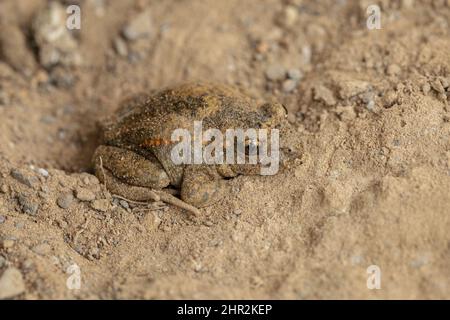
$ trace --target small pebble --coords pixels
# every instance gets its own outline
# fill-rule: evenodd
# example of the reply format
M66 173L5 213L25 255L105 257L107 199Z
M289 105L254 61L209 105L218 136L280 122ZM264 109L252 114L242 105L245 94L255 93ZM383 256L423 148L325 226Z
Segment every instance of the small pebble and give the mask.
M213 222L208 220L207 222L206 220L204 224L209 227L213 226L214 225Z
M286 25L287 26L289 27L295 25L293 24L297 21L298 15L298 11L296 7L290 5L286 7L284 11L284 21Z
M11 267L4 271L0 279L0 300L12 298L21 294L25 291L25 286L22 274L17 268Z
M123 35L126 39L132 41L140 38L150 37L153 31L153 27L151 17L149 11L144 11L135 17L124 27L122 31Z
M129 206L128 202L124 200L120 200L119 202L122 207L126 209L129 209Z
M386 70L388 75L394 76L400 74L401 70L401 68L396 64L392 64L388 66L387 70Z
M90 184L90 181L89 176L84 176L82 179L83 184L88 185Z
M283 82L282 87L283 91L287 93L291 92L295 89L297 85L296 81L292 80L293 79L288 79Z
M8 186L6 184L2 184L0 188L0 192L5 193L9 192L8 191Z
M443 87L441 82L437 79L436 79L429 84L431 84L431 88L433 88L436 92L441 93L445 93L445 91L444 87Z
M120 37L116 37L114 41L114 48L118 55L125 57L128 55L128 50L126 42Z
M422 90L425 95L427 95L430 91L431 89L431 85L430 87L429 83L426 83L422 86Z
M0 215L0 224L2 224L6 221L6 217L2 215Z
M25 225L26 224L22 221L18 221L20 222L16 222L15 227L18 229L23 229Z
M323 101L326 105L331 106L335 106L336 102L333 92L329 89L323 85L319 85L314 88L315 89L314 94L314 100L316 100Z
M51 124L55 123L56 119L54 116L50 115L45 115L41 117L40 121L45 124Z
M42 243L37 245L32 248L32 251L40 255L45 255L49 253L50 253L51 249L50 245L46 243Z
M371 100L366 104L366 108L370 111L373 111L375 108L375 102L372 100Z
M42 176L47 178L49 175L48 171L42 168L40 168L36 171L41 175L42 175Z
M105 212L109 209L110 205L110 202L106 199L99 199L91 202L91 207L95 210L103 212Z
M91 190L84 188L77 188L75 193L78 200L79 199L81 201L91 201L95 200L95 195Z
M32 188L38 183L38 179L34 176L30 175L27 173L21 170L17 169L12 169L11 171L11 175L14 179L23 184L28 186L28 187Z
M4 249L9 249L13 247L15 243L14 240L10 239L7 239L3 240L3 241L2 245Z
M0 254L0 267L1 269L4 265L5 267L6 261L6 259L2 256Z
M273 64L268 67L265 72L265 76L266 76L268 80L274 81L278 81L284 79L285 77L285 70L283 66L277 64Z
M287 118L288 122L292 124L296 123L297 119L298 118L294 115L296 114L290 113L288 113Z
M303 74L299 69L295 69L295 68L293 69L289 69L287 73L287 74L290 79L298 81L302 79L303 78Z
M72 194L71 193L67 193L65 194L60 196L57 200L57 205L63 209L68 209L72 203L74 199Z
M39 204L30 199L28 195L24 194L20 194L19 196L18 194L18 200L19 204L21 207L22 212L29 215L36 215L39 207Z
M54 68L53 68L50 74L50 82L54 85L59 88L68 89L72 87L75 83L76 80L74 75L71 72L71 71L65 68L60 67L56 67Z

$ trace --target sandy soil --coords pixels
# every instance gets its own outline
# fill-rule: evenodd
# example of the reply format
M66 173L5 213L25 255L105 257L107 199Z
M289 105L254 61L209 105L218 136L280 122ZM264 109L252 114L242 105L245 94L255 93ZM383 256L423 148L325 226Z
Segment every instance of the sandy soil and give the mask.
M81 6L81 29L68 32L60 44L48 43L39 38L38 14L47 8L46 0L5 0L0 2L0 294L2 298L42 299L179 298L230 298L307 299L450 298L450 107L450 1L365 1L292 1L110 0L61 1L63 9L73 2ZM115 200L92 174L91 156L98 143L98 121L113 111L124 97L194 79L237 85L264 99L276 98L288 107L290 125L283 129L282 145L298 156L277 175L269 177L240 177L230 180L231 191L220 203L202 210L202 217L190 218L179 209L159 203L136 205ZM366 8L375 2L381 6L381 31L366 28ZM381 271L381 290L367 289L367 267L377 265ZM81 289L70 290L66 284L77 265L81 274ZM61 45L59 60L45 58L46 44L53 50ZM123 34L124 26L146 33L137 39Z

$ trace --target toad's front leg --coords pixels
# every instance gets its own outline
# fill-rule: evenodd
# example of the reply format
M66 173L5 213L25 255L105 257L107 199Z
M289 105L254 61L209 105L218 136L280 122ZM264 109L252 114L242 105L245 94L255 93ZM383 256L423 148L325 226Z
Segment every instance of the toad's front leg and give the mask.
M202 207L210 205L223 197L225 189L224 179L218 174L215 166L199 165L190 165L185 168L185 170L181 187L181 199L184 201L197 207Z

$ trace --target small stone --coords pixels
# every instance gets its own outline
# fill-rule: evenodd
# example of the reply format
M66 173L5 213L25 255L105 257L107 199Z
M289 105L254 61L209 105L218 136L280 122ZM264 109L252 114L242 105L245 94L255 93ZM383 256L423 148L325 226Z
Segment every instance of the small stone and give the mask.
M98 184L100 183L97 177L92 175L91 175L89 179L90 183L94 184Z
M29 187L32 188L38 183L38 179L36 177L29 174L24 171L17 169L12 169L10 173L13 178L23 184L24 184Z
M21 294L25 291L25 286L22 274L17 268L11 267L4 271L0 279L0 299L7 299L12 298Z
M84 188L77 188L75 193L78 200L79 199L81 201L91 201L95 200L95 195L91 190Z
M10 99L9 95L3 90L0 90L0 106L5 106L10 104Z
M296 81L292 80L293 79L288 79L283 82L282 87L283 91L287 93L291 92L295 89L297 85Z
M401 70L401 68L396 64L392 64L390 65L389 65L386 71L388 75L394 76L400 74Z
M161 223L161 219L159 217L156 212L148 212L150 213L146 214L142 222L142 224L145 230L154 230L159 227Z
M152 20L149 11L144 11L138 15L123 28L122 32L124 37L128 40L132 41L141 38L149 37L153 34L153 29Z
M353 120L356 116L356 114L354 108L351 106L337 106L336 108L336 112L342 120L346 121Z
M72 32L67 27L67 17L66 8L60 3L52 0L48 5L37 12L32 22L32 32L35 43L38 49L38 56L40 64L46 69L50 69L56 65L69 66L77 66L82 63L82 59L77 42L74 37Z
M336 103L333 92L329 89L322 85L318 85L314 87L314 100L323 101L326 105L330 106L334 106Z
M32 248L32 251L40 255L45 255L50 253L51 249L50 245L46 243L42 243L37 245Z
M292 6L287 6L284 11L284 23L289 27L294 25L298 18L298 11L296 7Z
M74 84L76 79L75 78L71 71L66 68L65 68L58 66L53 68L50 74L50 82L54 85L59 88L67 89L71 88Z
M52 124L56 122L56 118L54 116L50 115L45 115L41 117L40 121L45 124Z
M20 230L21 229L23 229L25 225L26 224L22 221L18 221L20 222L16 222L15 227Z
M3 239L2 245L4 249L9 249L13 247L15 243L15 241L11 239L5 239L4 241Z
M365 92L369 91L371 87L370 83L366 82L367 81L353 80L344 80L346 81L341 81L338 83L339 89L339 94L342 99L349 99L358 95L364 94Z
M366 107L369 111L374 111L375 107L375 102L372 100L371 100L367 102Z
M2 224L6 221L6 217L2 215L0 215L0 224Z
M205 226L206 226L210 227L214 225L212 221L207 220L207 221L204 222Z
M114 43L113 43L115 51L117 52L117 54L123 57L126 57L128 54L128 48L126 43L122 38L118 37L114 39Z
M233 212L234 215L239 216L242 214L242 210L238 209L235 209Z
M303 73L298 69L292 68L294 69L289 69L287 73L288 77L293 80L298 81L302 79L303 77Z
M83 184L88 185L90 184L90 181L89 176L85 175L87 176L83 176L82 180Z
M445 91L444 87L443 87L441 82L437 79L435 80L430 83L432 89L433 88L436 92L441 93L445 93Z
M43 199L47 199L49 195L48 193L43 191L39 191L38 194L39 197Z
M50 175L49 174L48 171L42 168L39 168L37 171L39 174L46 178Z
M6 263L6 259L2 256L0 256L0 268L3 268L4 267Z
M447 95L444 93L438 93L438 96L437 97L440 101L445 102L446 102L447 98Z
M123 200L120 200L119 203L123 208L128 209L129 209L129 205L127 201Z
M22 212L29 215L36 215L39 207L39 204L33 201L28 195L24 194L20 194L19 196L18 194L18 200L19 204L21 207Z
M91 202L91 207L95 210L103 212L105 212L109 209L110 205L110 202L106 199L99 199Z
M297 117L295 116L296 115L290 112L289 114L288 112L287 118L288 122L292 124L296 123L297 119Z
M72 203L74 199L72 193L68 193L61 195L57 200L57 205L63 209L68 209Z
M25 33L21 30L19 26L14 23L2 21L0 28L2 31L0 34L0 55L5 62L9 64L12 68L26 76L32 75L36 68L36 64L32 53L27 46L27 41Z
M278 81L284 79L286 74L285 69L283 66L277 64L273 64L268 67L265 72L265 76L266 76L268 80L273 81Z
M0 192L5 193L9 192L8 191L8 186L6 184L2 184L0 188Z

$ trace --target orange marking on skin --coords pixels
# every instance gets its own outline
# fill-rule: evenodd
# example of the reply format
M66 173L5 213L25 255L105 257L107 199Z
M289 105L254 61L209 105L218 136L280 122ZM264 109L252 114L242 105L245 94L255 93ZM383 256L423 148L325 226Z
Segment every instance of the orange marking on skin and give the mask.
M150 147L166 145L170 145L179 142L177 141L173 141L166 139L160 138L156 138L154 139L147 139L143 141L140 145L142 147Z

